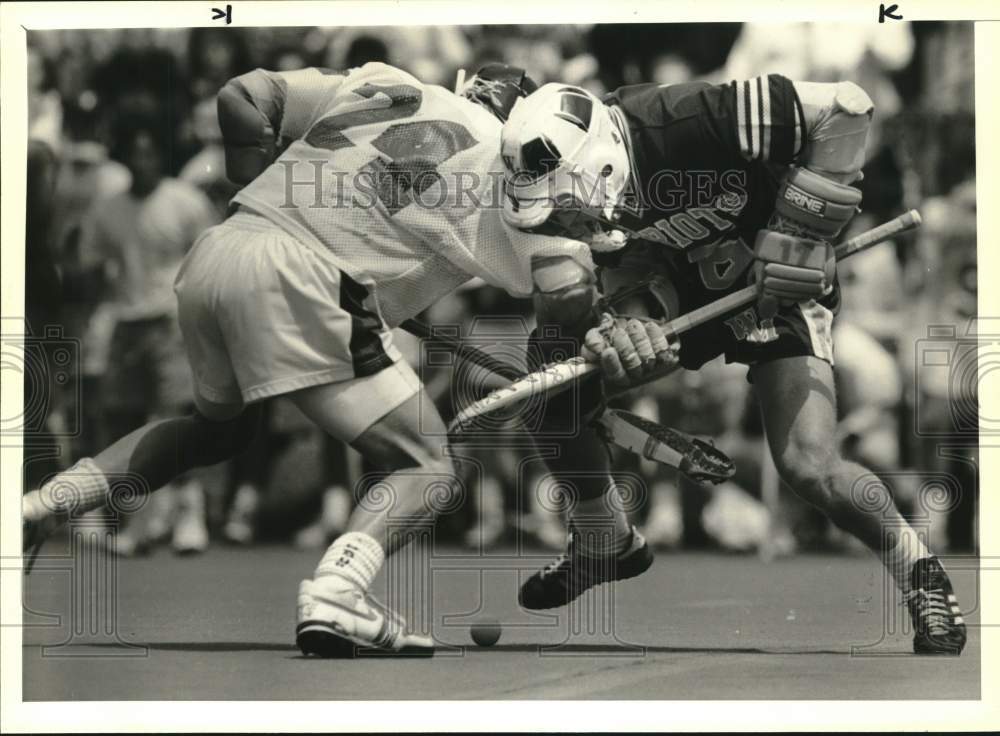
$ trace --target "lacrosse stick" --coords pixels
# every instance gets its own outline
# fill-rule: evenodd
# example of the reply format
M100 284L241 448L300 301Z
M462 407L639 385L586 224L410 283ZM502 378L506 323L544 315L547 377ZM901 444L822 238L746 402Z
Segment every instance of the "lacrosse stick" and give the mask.
M476 401L459 411L449 426L449 434L455 436L472 426L477 418L525 402L538 396L557 393L568 388L576 381L600 369L598 365L587 361L580 355L566 360L548 365L538 371L526 375ZM755 300L759 292L758 285L753 284L672 320L665 325L665 330L678 335L722 316ZM915 209L858 235L838 245L835 250L837 259L842 260L921 225L921 217ZM650 380L657 380L660 376L653 376ZM638 383L628 388L634 388L642 383Z

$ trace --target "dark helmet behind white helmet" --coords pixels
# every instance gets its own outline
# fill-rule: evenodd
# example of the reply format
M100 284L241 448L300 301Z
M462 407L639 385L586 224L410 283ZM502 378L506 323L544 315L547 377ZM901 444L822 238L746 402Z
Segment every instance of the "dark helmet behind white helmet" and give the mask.
M538 89L537 83L528 76L525 70L519 67L498 63L483 65L465 84L458 92L463 96L486 107L502 122L506 121L517 100L525 97Z

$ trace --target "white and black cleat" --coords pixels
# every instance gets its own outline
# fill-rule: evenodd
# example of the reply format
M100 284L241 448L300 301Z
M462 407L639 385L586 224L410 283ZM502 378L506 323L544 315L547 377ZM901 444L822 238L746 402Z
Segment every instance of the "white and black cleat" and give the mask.
M296 643L303 654L327 658L352 658L368 656L407 656L428 657L434 654L434 642L430 637L407 633L404 619L379 603L374 598L351 583L335 576L328 576L315 581L305 580L300 583L297 605Z
M915 629L913 644L914 652L918 654L949 655L957 656L963 651L967 637L966 626L950 580L939 560L935 557L921 559L914 563L911 573L912 590L907 596L906 601Z

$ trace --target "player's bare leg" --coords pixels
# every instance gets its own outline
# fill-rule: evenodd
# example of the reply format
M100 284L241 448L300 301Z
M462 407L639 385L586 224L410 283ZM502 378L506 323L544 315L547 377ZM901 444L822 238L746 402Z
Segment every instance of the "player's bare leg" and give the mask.
M143 493L155 491L190 469L216 464L233 457L248 445L256 430L260 413L257 407L236 407L214 406L200 402L201 411L188 416L151 422L121 438L93 458L84 458L37 489L25 494L22 499L22 516L24 524L23 548L32 551L26 564L29 571L40 544L72 513L83 513L109 502L112 492Z
M836 426L836 403L831 365L811 355L771 361L752 366L752 376L759 395L765 429L776 466L782 479L800 496L820 509L840 528L856 536L878 556L907 600L916 631L913 648L920 653L960 654L966 639L965 627L952 586L938 559L932 556L917 533L899 514L885 485L865 482L862 490L859 481L873 476L871 471L842 457L834 441Z
M534 439L539 448L554 448L554 456L546 459L555 484L562 485L573 496L569 516L569 546L564 554L525 581L519 593L519 604L528 609L545 609L565 605L594 585L637 576L649 568L654 560L648 543L628 520L621 494L611 475L611 460L606 443L590 423L603 408L602 386L596 376L584 380L577 390L567 391L550 398L544 408L544 420ZM583 280L579 286L537 294L535 300L540 334L558 334L584 345L588 331L596 324L592 297ZM649 315L651 307L644 292L629 293L614 305L629 314ZM612 292L641 280L641 275L621 270L620 282L604 284L605 291ZM545 341L536 341L537 359L544 363L553 358ZM663 308L658 302L652 308Z
M636 576L647 570L654 559L646 541L628 519L621 493L611 475L611 459L606 442L587 424L588 416L581 416L580 408L590 408L592 413L599 404L599 386L596 380L583 388L579 397L573 390L554 397L546 408L545 420L534 438L537 448L554 450L554 454L545 461L551 473L551 487L559 487L567 497L563 500L569 508L568 518L569 532L567 550L551 563L528 578L519 590L519 604L528 609L547 609L565 605L595 585Z
M457 493L453 463L444 455L446 427L422 388L418 393L387 414L350 442L351 446L387 476L360 501L352 513L345 533L364 533L378 542L387 557L406 543L390 532L398 530L390 519L431 519L437 514L436 509L449 506L449 499L426 493L431 488L439 493ZM290 394L291 398L303 413L323 429L336 436L337 428L330 423L335 405L329 402L329 394L322 386ZM387 493L392 497L382 498Z
M528 578L519 590L519 604L525 608L535 610L559 607L567 604L595 585L638 576L652 565L653 555L646 540L629 521L624 509L620 491L612 478L608 467L596 467L599 462L581 463L570 458L607 459L607 448L596 438L582 441L577 447L588 447L589 454L573 452L565 456L567 462L548 460L554 486L570 487L569 493L575 495L568 521L569 531L566 551L545 567ZM580 476L581 465L592 465L586 471L594 475L585 479Z
M451 494L458 492L453 465L445 455L445 426L422 389L369 427L349 443L387 475L369 489L352 514L345 533L334 540L316 567L313 580L304 581L300 587L297 641L303 653L347 658L366 648L420 654L433 653L433 641L406 632L406 622L374 600L368 591L384 560L408 542L407 524L420 524L451 504ZM315 423L337 437L340 425L337 414L343 407L329 386L321 386L293 393L290 398Z

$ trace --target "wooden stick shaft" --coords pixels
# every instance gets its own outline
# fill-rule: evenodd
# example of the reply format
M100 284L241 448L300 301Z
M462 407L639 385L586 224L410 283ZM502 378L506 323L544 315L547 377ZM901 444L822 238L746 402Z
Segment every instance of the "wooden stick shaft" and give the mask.
M509 366L491 366L497 360L470 346L463 346L460 340L444 340L453 344L457 353L501 375L512 379L511 387L499 389L461 410L453 422L449 432L461 427L463 423L490 411L524 400L532 396L566 388L570 382L599 370L599 364L585 362L578 356L525 376L511 376ZM754 301L759 293L758 285L751 285L668 322L665 327L675 333L680 334ZM889 238L918 226L921 222L920 214L913 210L846 241L835 249L838 260L849 257ZM420 336L431 336L429 327L415 324L424 334L410 329L409 321L402 326ZM656 375L629 386L628 390L659 379L663 375Z
M499 359L474 346L464 342L460 339L434 333L430 327L413 319L408 319L401 323L400 327L416 337L434 341L446 346L460 358L467 360L508 380L515 380L523 376L522 370Z
M753 301L758 293L758 285L750 285L742 289L670 321L665 327L678 335L694 328ZM919 226L921 219L919 214L915 209L910 211L844 242L835 249L838 261L851 256L896 235Z

